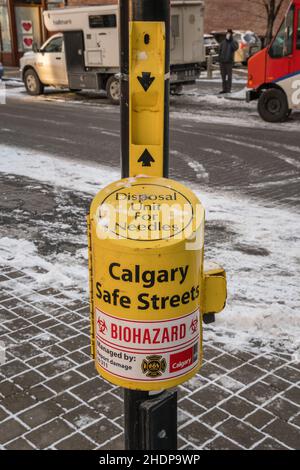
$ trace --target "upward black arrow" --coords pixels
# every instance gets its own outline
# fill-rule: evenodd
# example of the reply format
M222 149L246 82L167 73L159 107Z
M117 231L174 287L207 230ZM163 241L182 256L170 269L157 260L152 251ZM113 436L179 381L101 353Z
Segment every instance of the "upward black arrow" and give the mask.
M151 77L151 72L142 72L142 77L137 77L139 82L143 88L146 93L150 87L151 86L155 79L155 77Z
M151 167L151 163L154 163L155 161L152 156L146 148L145 150L141 156L138 161L138 163L142 163L142 166L145 167Z

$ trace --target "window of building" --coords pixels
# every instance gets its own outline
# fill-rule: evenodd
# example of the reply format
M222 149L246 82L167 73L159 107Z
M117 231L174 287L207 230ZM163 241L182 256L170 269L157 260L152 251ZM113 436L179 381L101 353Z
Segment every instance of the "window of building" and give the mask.
M0 0L0 52L9 53L11 52L11 41L10 34L9 21L7 4L7 0Z
M47 9L50 10L59 8L63 8L68 5L67 4L65 0L48 0L47 3Z
M39 5L43 2L40 0L14 0L14 4L23 4L21 5L27 4L31 4L29 5L36 4L34 5Z
M117 22L116 15L112 14L108 15L93 15L89 16L89 24L90 28L114 28L117 26Z
M22 53L26 51L32 50L33 43L36 43L39 47L41 44L41 22L40 11L37 6L23 6L15 5L15 14L17 34L18 48L18 52Z
M173 38L181 37L180 36L179 17L179 15L172 15L171 18L171 33Z

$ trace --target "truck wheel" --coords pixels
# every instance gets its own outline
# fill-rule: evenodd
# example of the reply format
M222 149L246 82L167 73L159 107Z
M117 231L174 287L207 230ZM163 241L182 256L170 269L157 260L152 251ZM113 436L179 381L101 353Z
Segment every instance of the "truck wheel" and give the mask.
M108 98L112 104L117 105L120 103L120 84L119 80L115 76L111 76L108 80L106 86L106 90Z
M285 95L281 90L273 88L274 89L269 89L263 92L260 97L258 103L258 111L262 119L268 122L272 122L272 123L285 121L287 118L289 110L287 99Z
M42 94L44 90L44 86L39 79L38 75L37 74L34 69L30 68L25 72L24 77L24 82L27 93L34 96Z

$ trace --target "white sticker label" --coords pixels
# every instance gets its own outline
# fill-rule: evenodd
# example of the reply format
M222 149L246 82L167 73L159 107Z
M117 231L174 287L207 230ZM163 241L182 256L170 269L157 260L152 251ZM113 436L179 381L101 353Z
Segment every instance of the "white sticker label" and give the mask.
M97 360L100 366L109 373L118 377L136 381L162 381L184 376L198 365L200 341L200 324L199 311L174 319L162 321L135 321L122 319L106 314L96 308L96 322Z

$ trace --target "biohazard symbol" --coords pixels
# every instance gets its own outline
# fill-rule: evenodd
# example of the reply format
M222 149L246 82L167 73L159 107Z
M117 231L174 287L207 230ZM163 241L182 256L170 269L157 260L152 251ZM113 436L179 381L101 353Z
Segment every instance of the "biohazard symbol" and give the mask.
M190 328L192 334L196 333L198 329L198 319L196 316L191 323Z
M143 361L141 365L142 370L144 374L148 377L154 378L157 377L161 376L166 369L167 365L166 361L162 356L154 355L152 356L147 356Z
M98 324L99 333L105 335L107 330L107 326L106 325L105 320L104 320L100 318L99 318L97 322Z

